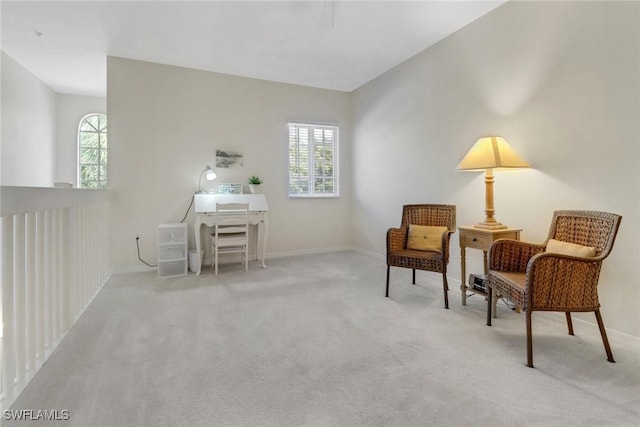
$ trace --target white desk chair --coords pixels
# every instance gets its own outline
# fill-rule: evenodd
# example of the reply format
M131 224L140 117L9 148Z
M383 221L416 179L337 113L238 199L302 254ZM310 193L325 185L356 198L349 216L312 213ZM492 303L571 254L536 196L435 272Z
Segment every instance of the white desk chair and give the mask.
M212 263L214 266L216 275L218 274L219 254L226 253L241 253L244 258L245 271L248 271L248 203L216 203L215 222L214 231L211 235L212 247Z

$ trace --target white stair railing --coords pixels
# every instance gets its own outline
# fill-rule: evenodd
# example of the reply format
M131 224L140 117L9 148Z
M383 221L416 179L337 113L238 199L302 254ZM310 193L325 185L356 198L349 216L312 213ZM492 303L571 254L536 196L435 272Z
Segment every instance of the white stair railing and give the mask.
M7 409L26 386L109 278L108 192L103 190L21 187L4 187L0 188L0 253L1 257L0 270L0 379L0 410Z

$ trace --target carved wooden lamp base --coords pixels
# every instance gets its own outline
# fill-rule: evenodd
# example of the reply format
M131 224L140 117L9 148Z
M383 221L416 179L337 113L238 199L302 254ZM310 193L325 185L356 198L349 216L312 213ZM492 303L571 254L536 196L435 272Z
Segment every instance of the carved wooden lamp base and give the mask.
M477 228L491 230L498 230L508 228L507 226L497 221L494 216L495 211L493 205L493 186L494 180L493 169L529 168L529 164L520 158L503 138L498 136L489 136L478 139L474 145L460 163L457 168L459 170L465 170L474 171L485 170L485 220L473 226Z
M507 226L497 221L492 223L484 222L478 223L473 226L476 228L492 230L504 229L508 228Z
M505 229L507 226L497 221L494 216L495 212L493 204L493 185L495 181L492 168L487 168L485 171L485 220L473 226L476 228L492 230Z

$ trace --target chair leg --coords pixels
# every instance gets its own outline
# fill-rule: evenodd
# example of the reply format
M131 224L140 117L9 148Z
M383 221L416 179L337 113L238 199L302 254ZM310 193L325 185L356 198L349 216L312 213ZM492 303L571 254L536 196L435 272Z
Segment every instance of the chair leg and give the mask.
M568 334L570 335L574 335L574 332L572 322L571 313L569 312L565 312L566 316L567 323L568 327Z
M214 261L215 275L218 275L218 253L217 246L214 251Z
M385 296L388 297L389 297L389 282L390 266L388 265L387 264L386 282L386 292Z
M416 283L416 270L414 269L412 269L412 284L415 285Z
M213 236L211 236L211 267L214 267L215 269L216 261L216 247Z
M532 314L531 310L526 310L526 323L527 345L527 366L533 369L532 344Z
M600 331L605 348L607 356L607 360L612 363L615 363L607 336L606 332L601 315L599 310L595 310L595 314Z
M449 309L448 297L448 286L446 273L443 273L443 286L444 296L445 308L448 309Z
M492 295L493 291L491 286L487 286L487 293L488 291L487 300L487 319L486 324L491 327L492 307L492 303L493 297Z

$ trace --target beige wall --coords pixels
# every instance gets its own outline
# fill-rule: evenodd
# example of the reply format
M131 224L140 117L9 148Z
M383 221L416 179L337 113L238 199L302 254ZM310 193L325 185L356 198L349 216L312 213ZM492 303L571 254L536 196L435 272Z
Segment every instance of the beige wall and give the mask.
M77 179L77 132L80 119L87 114L94 112L106 112L106 98L74 95L57 94L21 65L2 51L2 146L2 185L50 187L56 182L72 182L75 186Z
M198 185L199 175L206 165L214 165L216 148L235 150L244 154L244 166L238 169L218 170L218 182L236 182L246 184L249 176L258 175L265 181L262 186L270 207L267 253L271 256L304 251L347 247L350 241L350 176L348 166L350 162L349 95L345 93L263 81L110 57L108 61L109 186L113 194L111 214L111 259L115 271L124 271L141 267L136 255L135 236L139 232L143 258L153 262L156 258L156 230L158 224L181 220ZM341 126L340 169L342 196L337 199L296 200L287 197L288 162L287 124L290 120L334 123ZM189 245L193 249L193 210L188 217L190 233Z
M455 167L478 137L490 134L503 135L534 169L496 173L495 196L496 217L507 225L522 227L524 240L541 241L546 237L553 210L566 208L602 210L618 213L624 216L614 251L603 267L600 292L606 326L640 337L639 285L640 233L640 142L639 121L640 113L640 5L636 3L547 2L509 2L432 47L360 88L353 95L353 244L381 255L385 250L384 236L387 227L399 225L402 204L413 202L435 202L456 204L458 208L458 225L470 225L483 219L484 189L482 173L456 172ZM460 279L458 234L453 235L450 277ZM469 250L471 271L481 271L481 254Z
M1 111L1 184L7 186L34 186L49 187L53 185L55 174L56 148L55 144L56 116L55 93L35 76L2 51L1 56Z
M265 179L264 189L272 209L268 253L272 255L354 246L382 256L386 229L399 223L402 204L416 202L438 202L458 205L458 225L477 223L483 216L484 190L481 173L455 172L455 166L480 135L501 134L534 168L496 174L496 217L507 225L522 227L525 240L540 241L545 238L553 210L568 208L604 210L622 214L624 219L612 256L606 261L601 278L601 300L608 328L640 336L640 287L635 285L640 273L640 174L636 165L640 158L640 4L633 2L510 2L350 94L268 82L113 58L108 61L109 91L110 187L114 190L111 217L113 268L117 271L140 268L135 251L135 235L140 233L142 254L150 261L155 261L156 224L181 220L205 164L214 164L215 148L234 149L245 154L244 168L219 172L218 182L245 182L249 175L258 174ZM3 52L2 57L2 185L51 185L54 180L68 180L73 175L70 139L56 128L56 95ZM286 195L286 123L290 120L336 123L342 126L341 167L342 198L334 200L289 200ZM457 234L453 238L450 278L460 280ZM79 103L58 97L59 119L74 112ZM470 250L469 271L481 271L481 255Z

